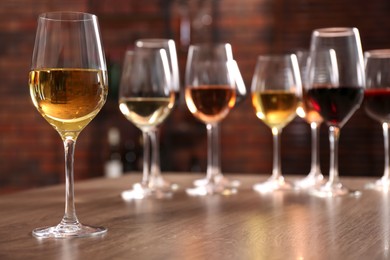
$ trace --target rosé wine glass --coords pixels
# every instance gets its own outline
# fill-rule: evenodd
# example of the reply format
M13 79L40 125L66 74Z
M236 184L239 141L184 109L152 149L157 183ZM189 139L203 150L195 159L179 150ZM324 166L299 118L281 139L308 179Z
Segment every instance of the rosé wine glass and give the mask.
M236 100L235 107L246 99L247 93L246 87L240 72L237 62L231 63L233 72L234 82L236 89ZM228 61L233 60L233 53L231 44L227 43L220 43L216 44L212 44L207 47L213 49L213 52L218 53L221 59ZM215 169L218 173L216 175L215 179L217 182L224 183L225 186L239 187L241 183L237 180L231 180L222 173L222 169L221 165L220 156L213 157L217 160L214 164L215 164ZM220 133L220 124L218 123L215 127L213 134L215 135L214 139L217 141L213 143L216 146L212 149L218 153L216 154L221 154ZM199 186L203 186L208 182L208 178L206 177L204 178L195 180L193 185Z
M235 60L226 60L226 52L222 52L209 45L190 45L186 68L185 89L185 99L188 108L195 118L206 124L208 136L208 150L207 171L206 180L192 188L186 190L189 195L196 196L203 196L211 194L216 194L229 195L237 192L236 187L229 182L221 181L221 174L219 162L220 156L217 142L219 141L215 132L219 123L226 117L235 104L236 98L236 90L234 82L234 69L236 65Z

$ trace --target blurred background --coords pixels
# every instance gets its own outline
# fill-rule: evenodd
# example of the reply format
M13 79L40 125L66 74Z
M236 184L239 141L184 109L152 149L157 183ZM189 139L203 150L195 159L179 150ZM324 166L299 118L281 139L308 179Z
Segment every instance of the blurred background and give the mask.
M98 15L109 72L109 97L105 106L99 114L81 134L77 143L75 155L75 180L105 176L104 166L113 150L118 154L127 175L142 170L142 134L118 111L117 94L124 52L133 48L134 41L141 38L171 38L175 40L179 59L182 83L189 44L204 42L227 42L232 44L234 55L249 91L257 54L288 52L308 48L312 30L321 27L341 26L356 27L360 30L363 49L390 48L390 2L386 0L294 0L105 0L1 0L0 5L0 71L1 77L0 100L0 194L24 189L60 183L64 182L64 156L62 142L58 134L42 117L32 105L27 84L31 58L34 43L37 17L42 12L63 10L89 12ZM222 123L221 131L222 153L222 169L224 173L259 173L270 174L272 167L272 138L270 129L256 118L249 97L235 108ZM163 171L182 172L206 172L206 128L189 113L182 97L180 103L161 127L161 167ZM340 139L339 158L340 176L381 176L383 172L383 138L380 124L368 118L361 107L343 128ZM297 117L282 133L282 168L285 175L307 175L310 167L310 126ZM322 171L326 176L329 165L329 147L327 127L322 125L320 142ZM110 144L107 134L117 131L120 135L119 144Z

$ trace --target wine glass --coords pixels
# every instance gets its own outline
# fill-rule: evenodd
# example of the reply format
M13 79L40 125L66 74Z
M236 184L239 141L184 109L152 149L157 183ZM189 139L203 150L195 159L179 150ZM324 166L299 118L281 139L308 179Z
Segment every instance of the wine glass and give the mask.
M365 52L365 57L366 87L364 95L364 107L367 114L372 118L382 124L383 135L384 139L384 173L382 177L375 182L366 184L366 188L387 192L390 190L389 139L390 109L390 49L383 49L379 50L373 50Z
M152 39L140 39L136 41L135 45L139 48L163 48L167 53L171 77L171 88L175 95L175 103L179 103L180 89L180 84L178 63L176 49L174 40L170 39L160 39L154 38ZM151 165L150 182L157 187L161 187L164 189L178 190L178 185L174 183L169 182L168 180L164 179L161 173L160 163L159 140L159 134L158 127L154 127L154 131L150 131L152 152Z
M70 12L54 12L41 14L38 19L38 23L29 79L30 94L34 105L38 111L55 129L60 135L64 143L65 155L66 193L65 213L60 223L52 227L36 228L32 233L35 237L42 238L52 237L57 238L82 237L100 235L106 233L107 229L103 227L94 227L81 224L76 216L74 192L74 174L73 170L74 152L76 141L80 133L97 114L105 103L108 91L107 82L107 69L99 31L97 17L93 14Z
M296 111L299 104L302 92L302 88L298 62L295 54L278 54L274 55L260 55L258 58L252 82L252 87L251 91L252 97L252 103L257 117L271 129L273 137L273 166L271 178L264 182L255 184L252 188L259 193L268 192L278 190L288 190L292 188L292 184L286 181L282 174L281 167L280 140L280 136L284 127L294 119L296 115Z
M308 90L307 94L314 108L322 117L329 127L330 155L330 169L328 182L312 190L312 194L321 197L334 197L347 194L356 195L361 194L357 191L353 191L344 186L339 179L338 164L338 145L340 130L359 107L363 99L365 79L364 68L364 63L359 34L358 29L354 28L323 28L315 30L312 35L310 51L310 58L308 68Z
M171 85L171 76L167 53L165 49L153 48L140 48L136 47L134 52L128 51L125 56L122 76L121 78L119 94L119 107L122 114L132 123L142 131L144 152L143 159L143 171L142 182L134 184L132 189L123 191L121 195L124 200L141 199L149 197L162 198L167 198L172 196L172 190L151 183L151 165L150 160L155 156L150 148L150 139L155 128L163 122L170 113L174 105L175 99L175 95Z
M236 98L236 91L234 83L234 69L235 61L226 59L226 52L221 52L219 48L215 48L209 45L190 45L189 52L187 60L185 81L186 85L185 90L185 98L188 109L192 113L194 117L206 124L208 136L208 153L206 182L200 183L194 187L186 190L189 195L198 196L202 196L210 194L218 194L229 195L237 192L236 187L232 186L229 182L221 181L221 172L219 166L220 155L217 142L218 142L216 131L218 123L222 121L228 114L230 110L234 107Z
M319 133L320 127L323 121L321 115L316 111L314 109L308 98L307 93L307 66L309 55L309 51L299 51L296 53L300 69L302 84L302 101L300 106L297 111L298 116L302 118L310 125L311 131L311 166L309 174L304 178L295 182L294 184L294 188L300 190L309 189L313 187L317 186L323 183L324 177L321 171L319 160Z
M247 92L245 85L238 66L236 62L231 63L231 68L234 80L235 87L236 91L236 101L235 105L239 104L246 98ZM220 43L201 47L204 48L209 48L213 50L221 59L226 61L233 60L233 55L232 46L228 43ZM236 187L240 186L240 182L237 180L231 180L224 176L222 172L221 165L220 156L216 156L213 158L217 161L214 164L216 173L215 180L217 182L223 183L223 185ZM214 147L213 150L218 152L216 153L221 155L220 138L220 125L221 124L217 123L214 128L213 133L216 136L212 137L217 141L213 143ZM195 186L202 186L206 185L208 181L207 177L195 180L194 183Z

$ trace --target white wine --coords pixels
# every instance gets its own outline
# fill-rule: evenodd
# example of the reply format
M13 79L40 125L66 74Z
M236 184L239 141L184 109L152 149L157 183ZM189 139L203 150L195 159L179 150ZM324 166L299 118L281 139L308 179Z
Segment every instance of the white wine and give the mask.
M90 69L71 69L43 69L31 71L29 75L29 84L31 97L34 104L40 113L60 134L62 138L69 137L76 139L81 130L95 117L105 103L108 91L106 71Z
M285 91L269 90L270 91L258 92L252 94L252 103L254 108L256 112L256 116L260 119L271 128L275 127L276 128L281 129L291 121L293 120L296 115L296 110L298 106L299 102L299 98L294 93Z
M134 97L120 98L119 102L119 106L120 110L125 117L135 125L139 128L144 131L148 131L149 129L153 128L162 123L165 119L170 113L174 105L175 101L175 95L172 91L169 97Z

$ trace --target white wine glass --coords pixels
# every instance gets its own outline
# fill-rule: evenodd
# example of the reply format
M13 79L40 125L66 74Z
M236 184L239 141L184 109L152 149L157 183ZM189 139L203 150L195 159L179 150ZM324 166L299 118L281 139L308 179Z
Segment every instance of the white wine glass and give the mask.
M76 216L74 192L74 153L76 141L81 131L88 125L101 109L106 101L108 89L107 82L107 69L99 30L97 17L93 14L70 12L54 12L41 14L38 19L38 23L29 79L30 94L34 105L42 116L55 128L63 140L65 152L65 170L66 190L65 213L60 223L52 227L36 228L32 233L35 237L42 238L52 237L57 238L82 237L100 235L106 233L107 229L103 227L96 227L81 224Z
M142 48L163 49L167 52L168 61L170 70L171 80L170 87L175 95L175 103L178 103L180 99L180 80L178 62L175 43L173 39L169 39L151 38L149 39L141 39L137 40L135 44L138 48ZM164 189L170 189L173 191L177 190L179 187L176 183L172 183L164 178L161 172L160 161L159 138L159 134L158 127L154 127L154 131L150 131L152 152L153 157L151 159L151 166L150 181L153 185L162 187Z
M123 70L120 84L119 97L119 107L122 114L132 123L143 132L143 146L144 150L143 157L143 170L142 181L133 185L132 189L123 191L121 195L124 200L142 199L151 197L156 198L168 198L172 196L172 192L169 188L157 185L151 181L151 158L154 158L153 152L150 148L151 133L163 122L170 113L175 103L175 94L171 87L171 77L166 49L152 48L140 48L136 47L134 52L128 51L125 56Z
M238 66L237 62L234 62L230 64L231 66L231 71L232 75L233 75L236 93L236 101L235 105L243 102L247 95L247 90ZM227 43L219 43L215 44L205 45L200 48L212 49L212 53L213 52L217 54L220 60L229 61L233 60L233 53L231 44ZM214 163L216 174L215 181L221 183L226 186L239 187L241 182L237 180L231 180L224 175L222 171L220 156L215 156L214 159L216 160ZM213 139L216 140L213 144L213 151L217 151L216 153L220 155L221 154L220 131L220 125L221 124L217 123L214 128L213 132L214 136ZM204 178L195 180L194 183L195 186L204 186L208 182L208 178L206 177Z
M211 194L218 194L229 195L237 192L237 189L229 182L221 181L220 160L219 147L218 143L217 126L228 114L235 104L236 96L236 91L234 83L234 69L235 61L226 59L226 53L218 50L209 45L190 45L186 68L185 85L185 99L188 108L195 118L206 124L208 136L207 165L207 170L206 181L197 184L194 188L190 188L186 190L189 195L198 196L203 196Z
M364 107L367 114L373 119L381 123L384 140L384 172L382 177L374 182L366 184L366 188L385 192L389 192L390 188L390 172L389 149L389 135L390 113L390 49L380 49L376 50L365 51L365 64L366 86L364 97Z
M307 66L309 59L309 51L305 51L301 50L296 53L300 69L302 85L302 97L301 104L297 111L298 116L305 120L310 126L311 132L311 164L310 171L307 176L302 179L298 180L294 183L294 189L301 190L305 190L310 189L323 183L324 181L324 177L321 171L319 157L319 141L320 127L323 121L321 116L313 107L307 95Z
M270 192L278 190L288 190L292 188L292 184L284 179L281 168L280 136L284 127L294 119L296 115L296 111L300 102L302 92L302 88L298 62L295 54L276 54L274 55L260 55L258 58L252 82L252 87L251 91L252 99L252 103L257 117L271 129L273 138L273 165L272 174L270 178L264 182L258 183L253 186L254 190L261 193L266 192Z
M339 179L338 162L338 143L341 129L359 107L363 99L365 82L364 63L359 33L356 28L334 27L336 28L322 28L313 31L312 35L310 51L310 58L308 68L308 90L307 94L314 108L323 118L329 128L330 154L329 180L324 184L311 190L312 194L319 197L333 197L345 195L350 195L357 196L361 192L352 190L343 185Z

